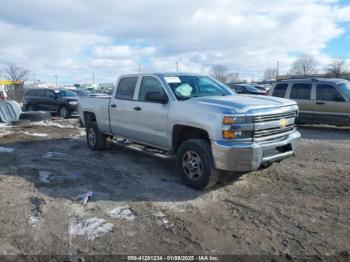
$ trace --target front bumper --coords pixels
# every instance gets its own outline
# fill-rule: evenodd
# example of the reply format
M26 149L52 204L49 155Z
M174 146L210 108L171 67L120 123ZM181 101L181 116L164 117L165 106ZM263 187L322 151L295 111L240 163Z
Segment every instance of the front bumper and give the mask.
M290 156L294 155L295 151L297 148L297 140L302 135L296 130L291 133L273 141L255 142L238 142L223 140L217 140L212 142L212 148L215 165L217 169L228 171L253 171L258 169L261 165L281 160Z

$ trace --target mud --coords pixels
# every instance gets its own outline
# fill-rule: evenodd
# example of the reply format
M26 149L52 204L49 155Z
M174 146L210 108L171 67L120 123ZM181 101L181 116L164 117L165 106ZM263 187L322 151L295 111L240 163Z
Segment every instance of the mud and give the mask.
M349 254L350 244L350 129L325 126L303 126L298 129L303 136L296 156L259 171L237 175L226 174L215 187L205 191L196 191L183 185L175 170L174 160L162 160L109 143L107 151L99 152L90 151L86 146L83 129L79 129L77 119L61 120L57 118L49 122L33 125L29 123L13 127L0 126L0 228L0 254L90 254L214 254L287 255L300 259L315 256L319 257L337 255L345 256ZM83 206L75 199L78 195L93 190L93 197Z

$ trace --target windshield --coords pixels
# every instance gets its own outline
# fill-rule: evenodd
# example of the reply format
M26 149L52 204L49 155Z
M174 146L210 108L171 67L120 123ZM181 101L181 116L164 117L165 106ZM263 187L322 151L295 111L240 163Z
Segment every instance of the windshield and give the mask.
M246 86L245 86L248 91L251 92L259 92L259 90L257 88L253 86L248 85Z
M343 83L339 84L339 87L343 94L349 99L350 99L350 82L346 80Z
M71 97L76 96L76 93L74 91L68 90L56 90L55 93L60 97Z
M170 77L164 77L165 80L171 88L173 92L178 100L186 100L194 97L217 96L225 96L233 94L228 87L215 81L209 77L205 76L172 76Z

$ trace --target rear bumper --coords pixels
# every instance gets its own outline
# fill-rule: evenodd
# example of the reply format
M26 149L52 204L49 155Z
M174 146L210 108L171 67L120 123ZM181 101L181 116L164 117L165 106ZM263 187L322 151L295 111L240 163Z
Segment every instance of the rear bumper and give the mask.
M278 140L263 142L237 142L221 140L213 141L212 146L213 155L216 168L227 171L253 171L258 169L263 164L278 161L288 157L294 155L295 151L297 148L297 141L301 135L297 130L284 136Z

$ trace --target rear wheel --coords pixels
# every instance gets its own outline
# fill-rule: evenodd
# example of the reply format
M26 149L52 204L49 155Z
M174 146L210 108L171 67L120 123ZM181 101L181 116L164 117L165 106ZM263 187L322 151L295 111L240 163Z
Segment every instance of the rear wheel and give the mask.
M86 135L87 143L90 149L95 150L104 150L106 146L106 135L105 135L99 131L98 127L96 122L89 122L86 131Z
M183 182L187 185L193 188L198 189L208 188L216 184L219 179L219 171L215 169L214 163L209 142L203 139L192 139L184 141L179 147L176 156L177 162L177 167L182 177Z

